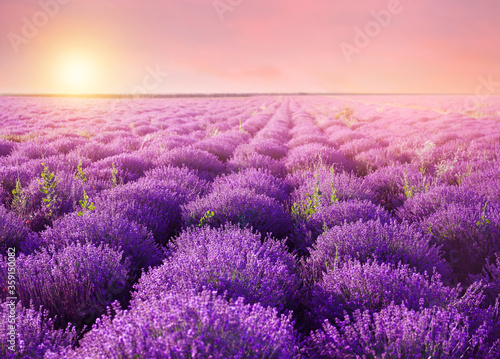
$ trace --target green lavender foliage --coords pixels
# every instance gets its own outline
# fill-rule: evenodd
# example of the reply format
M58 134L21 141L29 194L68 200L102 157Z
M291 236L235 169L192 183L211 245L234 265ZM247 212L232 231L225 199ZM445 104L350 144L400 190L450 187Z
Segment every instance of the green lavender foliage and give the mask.
M209 210L207 211L206 211L204 215L201 217L197 226L200 228L202 227L209 222L210 218L214 217L216 212ZM190 216L193 218L195 218L195 214L192 212L191 211Z
M79 179L80 180L82 184L83 194L83 199L79 200L79 204L82 210L77 212L78 216L83 216L87 211L91 211L95 210L95 205L91 202L87 193L86 192L84 184L87 180L86 173L83 169L81 159L79 159L79 163L77 168L77 172L75 176L75 179Z
M404 193L407 199L408 198L413 198L416 194L421 193L426 193L429 191L430 185L431 184L427 183L425 176L423 182L420 186L415 186L410 183L407 177L406 172L404 175L404 181L405 183L403 187Z
M319 187L319 180L317 180L313 190L313 194L306 193L305 197L305 202L296 202L292 204L291 210L293 215L297 218L309 218L319 210L322 205L321 201L323 194ZM333 183L330 184L332 191L329 199L328 206L339 202L337 195L337 191L334 187ZM314 178L318 179L318 174L315 174Z
M55 173L50 172L49 167L42 163L42 165L44 168L41 174L41 179L38 180L40 186L38 190L46 196L42 199L44 206L48 211L46 215L48 217L52 217L53 209L61 200L56 193L56 189L58 182L54 174Z
M484 227L489 224L490 224L490 220L486 217L486 213L488 202L485 202L485 204L482 208L481 216L481 220L480 220L475 224L479 227Z
M214 211L207 211L204 215L200 220L198 227L201 227L207 223L210 218L214 217L215 214Z
M20 179L18 178L16 181L16 185L14 189L12 191L13 199L12 197L11 208L12 210L20 215L24 213L27 207L28 201L28 196L25 190L22 186Z
M116 187L118 183L117 177L118 171L115 166L113 162L112 165L112 177L111 181L112 183L112 187Z

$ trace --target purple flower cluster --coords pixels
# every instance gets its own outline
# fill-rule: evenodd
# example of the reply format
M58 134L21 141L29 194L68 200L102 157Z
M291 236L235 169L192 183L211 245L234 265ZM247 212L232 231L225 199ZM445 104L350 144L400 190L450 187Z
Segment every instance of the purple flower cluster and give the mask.
M88 176L90 178L111 182L113 175L113 170L115 170L116 181L124 184L138 179L143 176L144 172L151 168L151 163L140 156L132 154L128 154L124 153L119 155L111 156L93 163L87 170Z
M37 308L42 305L49 313L51 317L57 316L58 324L71 322L79 327L86 323L91 322L105 311L107 305L117 299L121 299L127 278L129 267L129 261L122 261L122 253L113 250L105 245L81 244L77 243L69 245L58 251L54 249L41 251L28 256L21 254L16 260L16 295L25 307L29 307L31 302ZM3 257L1 266L0 283L3 288L7 285L7 261ZM2 300L7 296L3 291Z
M180 193L175 190L181 186L174 185L172 189L172 183L159 181L149 178L145 178L137 182L132 182L101 192L99 196L95 201L96 208L100 211L112 214L118 214L145 227L152 232L157 243L162 244L166 244L170 238L176 234L181 228L180 206L185 198L189 196L189 193Z
M222 191L215 192L184 205L182 210L184 222L190 225L199 225L201 220L212 226L220 226L227 223L238 224L242 227L249 226L258 231L264 236L268 233L277 238L281 239L285 237L290 233L292 224L290 216L279 202L263 194L259 194L252 190L247 188L235 188L225 187ZM213 216L206 218L206 212L213 212Z
M76 343L77 337L75 329L69 325L65 330L54 328L54 320L49 317L47 311L41 312L33 308L33 306L26 308L21 305L21 302L13 303L9 301L4 301L0 303L0 338L2 345L0 345L0 356L5 359L26 358L43 358L45 353L49 351L57 352L63 348L68 348ZM11 336L14 336L14 345L10 344ZM12 318L15 318L15 322L12 322ZM16 314L10 316L12 312Z
M97 246L105 244L117 251L123 251L122 263L126 258L130 258L130 271L136 275L140 274L142 269L159 265L163 256L162 252L155 242L153 236L148 232L146 228L119 215L106 212L101 213L97 212L92 212L79 217L76 213L69 214L62 219L55 222L52 228L50 228L40 233L40 237L41 247L45 247L52 246L56 248L63 248L73 243L92 243Z
M260 140L253 141L250 145L252 150L258 154L268 156L274 159L279 160L287 155L288 149L287 147L280 143L280 141L273 139L264 139Z
M426 308L417 311L409 309L404 305L390 304L387 308L372 314L368 311L356 311L352 319L347 315L343 321L338 320L335 326L326 321L322 329L311 334L308 351L310 356L318 358L395 357L411 358L416 357L451 358L497 358L500 353L500 339L493 342L486 340L492 336L492 330L499 330L492 322L498 313L489 314L488 319L478 328L474 328L469 317L455 309L447 309L438 307Z
M282 178L286 176L287 170L284 164L280 161L270 156L259 153L255 151L248 145L242 145L236 149L231 159L228 161L227 165L230 170L235 172L251 168L262 169L266 170L274 176Z
M417 310L424 307L443 306L457 299L459 295L459 290L449 288L442 283L438 274L430 276L418 272L406 265L396 265L385 263L378 263L369 259L365 264L356 260L339 263L327 269L320 281L313 284L311 291L311 297L309 305L313 318L320 323L327 319L333 323L335 318L341 316L344 311L351 313L357 310L367 310L375 312L387 307L392 303L403 304L409 309Z
M153 159L153 163L157 166L166 166L170 165L180 167L187 167L198 171L199 174L202 178L210 180L225 172L225 166L215 155L206 151L191 147L185 147L181 148L176 148L165 152L157 158Z
M486 264L484 265L482 273L475 275L470 276L472 281L482 281L482 283L487 283L486 286L485 291L487 298L488 304L493 304L498 297L500 300L500 255L498 252L496 255L496 261L489 262L491 261L486 258Z
M29 233L28 229L22 222L20 218L13 213L8 211L4 206L0 205L0 250L3 255L7 252L7 248L16 248L16 250L19 250L21 246L21 243L25 240Z
M221 229L214 229L205 227L188 230L175 239L174 252L172 256L164 261L163 265L150 271L147 275L143 275L136 287L137 292L133 294L134 298L145 300L155 297L161 298L166 291L177 291L187 289L200 291L204 288L215 291L229 298L243 297L246 303L260 303L265 306L273 306L282 311L288 304L293 304L294 295L300 285L293 257L287 252L284 245L269 238L261 244L260 235L252 232L248 229L242 229L232 226L228 226Z
M0 139L0 157L7 156L10 154L15 147L14 143L10 141L2 139Z
M212 193L219 193L224 191L228 188L246 188L252 190L256 193L265 195L274 199L283 204L288 198L290 190L289 186L281 180L264 170L251 168L249 169L240 171L240 172L217 178L212 185L211 189Z
M220 161L225 162L231 157L235 149L242 143L248 141L248 135L244 136L242 132L234 132L232 133L226 132L215 136L209 137L197 142L192 146L198 149L203 150L212 154L216 156Z
M388 223L391 221L392 217L387 211L378 205L366 200L350 200L346 201L341 201L325 206L321 206L316 213L312 214L307 223L307 229L311 231L314 238L316 238L326 230L336 226L341 226L346 223L362 221L378 220L382 223Z
M484 204L485 200L481 195L466 188L454 186L440 186L431 189L427 192L419 193L413 197L406 200L403 206L399 208L396 212L401 219L413 222L420 222L432 215L437 211L445 208L451 204L464 205L466 206L472 204Z
M433 273L435 269L446 281L450 275L450 266L442 257L441 251L431 244L431 236L423 233L414 225L393 221L385 224L378 220L364 222L360 221L333 227L323 234L319 236L316 243L313 247L309 261L312 270L319 271L333 266L340 262L345 262L349 260L358 260L364 263L371 259L381 262L396 264L401 263L408 264L421 272Z
M309 143L290 149L285 160L285 166L289 172L294 172L298 170L313 170L321 166L328 168L332 166L341 169L347 162L345 156L340 152L334 149L318 143Z
M200 178L195 170L190 169L186 167L160 166L161 167L156 167L146 172L144 176L148 179L157 181L169 188L179 196L183 202L191 201L198 197L207 194L209 190L209 182Z
M470 273L479 273L484 266L486 258L490 258L495 253L500 252L500 203L488 203L463 205L451 203L429 216L421 222L421 228L432 235L434 243L440 245L445 252L447 261L452 265L457 279L462 280Z
M114 307L115 316L104 316L97 321L94 327L80 342L80 347L74 350L68 349L63 353L65 358L121 358L125 357L164 358L185 358L189 357L212 358L293 358L297 352L295 335L290 317L279 316L275 308L265 308L258 304L245 304L242 298L228 301L208 291L197 293L168 291L160 298L138 302L129 310L124 310ZM45 358L59 358L61 354L51 354Z
M327 206L335 201L354 200L369 200L374 201L374 195L370 186L361 178L345 172L337 173L323 169L313 172L306 172L305 176L302 180L303 183L291 194L291 202L302 202L316 190L320 196L320 201L323 206Z

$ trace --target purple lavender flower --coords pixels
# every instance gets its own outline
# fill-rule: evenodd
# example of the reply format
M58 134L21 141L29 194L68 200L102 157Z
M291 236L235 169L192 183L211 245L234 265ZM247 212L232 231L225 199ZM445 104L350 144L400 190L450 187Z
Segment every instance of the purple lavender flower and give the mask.
M183 202L191 201L198 197L201 197L207 194L210 186L208 181L200 178L197 171L186 167L160 166L151 169L144 174L146 178L141 181L155 180L161 183L161 185L170 188L172 192L176 192Z
M15 144L11 141L6 140L4 139L0 139L0 157L4 156L8 156L15 147Z
M68 348L76 343L77 335L74 327L69 326L64 330L54 328L54 320L48 317L48 311L39 312L32 307L24 308L20 302L14 303L7 301L0 302L0 338L2 345L0 345L0 356L5 359L26 358L43 358L46 351L58 351L62 348ZM16 344L13 345L14 351L8 348L12 346L9 342L11 335L14 335ZM15 312L15 323L9 322L11 312ZM12 329L12 325L16 329Z
M21 247L21 243L25 240L28 235L30 231L28 229L18 216L13 213L8 211L3 205L0 205L0 253L4 254L7 252L7 248L15 248L19 251Z
M341 201L325 206L320 206L317 212L311 215L306 224L307 230L311 231L312 238L316 238L326 230L335 226L340 226L346 223L358 222L360 220L364 221L375 220L380 220L381 223L388 223L391 221L392 217L387 211L380 206L366 200L348 200L346 201Z
M369 259L373 259L379 262L385 262L395 264L399 263L408 264L422 272L433 273L434 269L447 281L451 274L449 264L443 259L441 251L436 247L430 244L431 236L419 231L416 226L404 222L398 224L395 220L385 225L378 220L364 222L348 223L342 226L336 226L319 236L316 243L311 251L310 263L313 269L319 272L315 275L320 275L320 271L333 266L339 262L345 262L350 259L360 261L364 263Z
M116 299L121 299L127 278L129 265L128 260L122 262L122 253L115 251L104 245L97 247L92 244L83 244L72 244L58 251L43 249L39 252L28 256L21 254L16 261L16 295L26 308L32 303L36 307L42 306L49 311L51 317L57 316L58 325L71 322L80 327L85 323L91 322L105 310L106 306ZM7 281L5 268L6 259L2 258L2 270L0 274L0 284L3 288ZM2 292L2 299L6 298L6 294Z
M398 208L396 213L401 219L413 222L420 222L433 214L437 211L444 208L453 203L461 205L478 204L484 204L485 200L481 195L464 187L448 186L441 186L430 189L428 192L418 193L413 197L406 200L403 206Z
M206 151L215 155L220 161L225 162L231 157L234 151L240 144L243 137L236 135L239 133L233 134L224 131L224 133L209 137L202 140L194 144L193 147L202 150Z
M491 257L495 253L500 251L500 217L500 207L498 203L486 203L478 204L463 205L452 203L434 213L420 223L421 229L432 234L433 242L442 246L447 260L453 267L455 277L462 282L470 273L480 273L487 257Z
M40 241L43 247L53 246L57 248L63 248L73 243L92 243L97 246L105 244L115 250L119 250L123 251L122 263L126 258L130 258L130 271L136 275L140 275L142 269L161 264L163 254L156 244L152 235L146 228L119 215L106 212L91 212L79 217L76 213L70 214L55 222L52 227L40 233Z
M294 259L283 244L268 238L262 244L260 235L252 232L248 229L243 229L233 226L227 226L221 229L215 229L207 227L189 229L176 238L172 257L165 260L163 265L151 271L140 279L134 298L139 298L143 300L154 297L162 297L165 291L176 291L184 289L193 289L199 292L204 288L216 291L230 298L244 297L246 303L254 303L259 302L265 306L273 306L281 310L293 302L294 294L300 284L296 271Z
M212 212L215 214L209 218L205 218L207 224L217 227L227 223L238 224L243 227L248 225L261 233L263 237L268 233L277 238L282 239L290 233L291 227L291 219L289 214L285 212L282 205L275 200L265 195L255 193L255 192L246 188L224 188L222 191L214 192L207 196L196 200L183 206L182 216L185 223L189 225L198 225L207 212Z
M80 358L87 357L112 359L126 357L165 358L185 358L189 357L212 358L290 358L296 355L296 340L290 317L279 316L275 308L265 308L258 304L245 305L242 298L228 301L206 290L198 294L169 291L161 298L135 303L130 310L122 310L115 305L114 310L117 314L99 319L93 328L80 342L80 347L74 350L67 349L64 353L65 358ZM58 358L60 354L46 354L47 359Z
M183 202L188 194L172 190L171 184L149 178L145 178L138 181L122 185L106 191L101 192L95 203L96 208L100 211L119 214L130 220L142 225L152 232L157 243L162 244L166 244L170 238L180 230L181 222L180 204Z
M210 180L225 172L225 166L216 156L211 153L192 147L184 147L170 150L165 152L152 162L156 165L170 165L179 167L183 167L185 166L197 170L202 178Z
M280 141L272 139L264 139L260 140L255 140L250 143L251 148L257 153L259 154L268 156L274 159L279 160L284 157L285 157L288 151L287 147L283 145Z
M252 190L258 194L263 194L276 200L281 203L284 203L288 196L290 189L282 180L275 177L265 170L259 169L251 168L249 169L240 171L240 172L217 178L212 185L212 192L215 193L224 191L228 188L247 188Z
M290 150L284 162L286 167L289 172L293 172L302 169L306 169L313 170L322 166L328 168L331 166L335 166L341 168L348 163L344 155L338 151L323 145L315 143L311 143L296 147Z
M478 328L471 325L471 319L456 309L446 309L438 307L426 308L419 311L410 310L403 305L390 304L387 308L372 314L368 311L356 311L352 320L347 315L343 321L337 320L334 326L326 320L323 329L312 333L310 337L308 355L317 358L356 358L360 357L379 358L397 357L414 358L418 357L449 358L485 358L492 359L497 358L500 351L500 340L492 342L488 337L494 337L491 331L497 328L489 323L485 323Z
M436 272L431 276L418 272L406 265L396 265L385 263L378 263L369 259L365 264L355 260L337 264L327 269L320 281L312 285L309 307L310 314L318 324L328 319L332 322L345 311L352 313L357 309L375 312L387 307L392 303L403 304L409 309L418 310L424 307L431 307L435 305L443 306L459 298L460 290L447 287L441 282L440 277Z
M79 147L75 150L81 157L85 157L89 159L93 162L95 162L108 157L120 154L123 150L119 148L110 144L102 144L98 142L94 141L89 141L84 145Z
M496 261L490 262L489 258L486 259L486 263L483 268L482 272L478 274L474 274L470 275L470 281L483 281L486 285L486 294L488 303L493 305L496 299L499 298L500 292L500 253L496 253Z
M127 154L123 153L118 155L108 157L93 163L86 171L87 171L89 178L94 178L99 180L111 182L113 169L116 171L116 181L120 183L127 183L138 179L143 176L144 172L148 170L152 167L151 163L140 156L133 154Z
M323 206L327 206L333 202L358 199L359 200L374 200L374 194L371 188L364 180L346 172L337 173L322 169L312 172L306 172L305 177L301 181L302 183L299 188L294 191L291 196L291 203L302 202L309 196L313 194L316 189L320 198L320 202Z
M231 158L227 163L228 169L235 172L245 169L253 168L262 169L267 171L276 177L284 178L287 171L285 165L280 161L273 158L272 157L255 152L249 145L242 145L237 148Z

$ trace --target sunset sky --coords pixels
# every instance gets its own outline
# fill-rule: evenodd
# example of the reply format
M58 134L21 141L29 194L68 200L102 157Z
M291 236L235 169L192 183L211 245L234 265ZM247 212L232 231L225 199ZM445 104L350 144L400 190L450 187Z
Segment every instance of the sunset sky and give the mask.
M89 93L112 94L287 92L384 93L472 93L488 78L491 84L482 89L500 95L500 2L496 0L367 0L345 1L322 0L14 0L0 0L0 93Z

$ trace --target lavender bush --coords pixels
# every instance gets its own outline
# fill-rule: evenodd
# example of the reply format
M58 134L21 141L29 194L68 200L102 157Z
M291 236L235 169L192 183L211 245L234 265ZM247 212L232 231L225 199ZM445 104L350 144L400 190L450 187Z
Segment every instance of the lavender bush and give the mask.
M123 291L128 273L129 261L122 262L122 253L113 250L104 244L97 247L92 244L78 244L70 245L58 251L45 249L32 255L26 256L22 254L16 259L16 295L26 308L32 303L35 307L43 306L49 313L51 317L57 316L57 324L61 325L70 322L81 328L83 324L90 323L97 317L105 311L107 305L124 295ZM0 278L3 287L7 281L6 260L2 259ZM7 296L2 292L2 300Z
M170 184L148 178L137 182L131 182L100 193L99 197L96 199L95 204L99 211L106 212L112 214L119 214L130 220L142 225L152 232L157 243L162 244L166 244L170 238L180 230L181 224L180 206L183 201L183 194L173 190Z
M269 238L261 244L260 235L252 232L248 229L243 229L233 226L228 226L221 229L214 229L207 227L189 229L176 238L172 257L165 260L164 264L158 268L154 269L140 279L134 298L146 299L156 297L161 298L166 291L177 291L185 289L193 289L200 292L203 288L216 291L230 298L243 297L246 303L260 303L265 306L272 306L282 311L287 305L293 305L293 299L300 283L296 270L293 257L287 252L284 245Z
M77 337L75 329L69 325L65 330L54 328L54 320L49 317L47 311L41 312L37 311L33 307L25 308L18 302L3 301L0 305L0 316L1 320L0 329L0 339L2 344L0 346L0 355L6 359L26 358L37 359L42 359L45 353L49 351L57 352L62 348L68 348L75 344ZM9 316L13 311L15 314L15 324L8 321L13 318ZM11 336L15 336L15 345L10 344ZM11 325L16 328L12 329Z
M18 252L21 247L21 243L25 240L29 233L28 228L22 222L20 218L13 213L8 211L5 207L0 205L0 250L2 254L7 253L7 248L15 248Z
M68 215L54 223L53 227L40 233L40 246L46 247L51 246L58 248L63 248L73 243L92 243L97 246L104 244L117 251L123 251L122 263L129 257L130 263L130 272L138 276L143 269L161 264L163 254L155 242L153 236L148 232L146 228L119 215L106 212L92 212L80 217L75 213Z
M290 358L296 356L296 341L290 317L279 316L274 308L264 308L258 304L245 305L242 298L228 301L208 291L204 291L198 294L182 292L168 292L161 298L137 303L129 310L124 310L114 307L116 313L113 317L105 316L97 321L96 325L80 342L80 347L73 351L69 349L64 352L65 358L81 358L85 357L104 358L142 357L147 358L199 357L226 358ZM48 354L46 358L58 358L60 354Z
M120 155L111 156L93 163L88 169L89 178L93 178L105 181L112 181L115 175L115 181L122 184L137 180L138 179L143 176L144 172L151 168L151 163L137 155L131 154L118 154ZM114 169L115 174L112 173Z
M490 261L487 257L485 264L481 273L474 275L475 274L470 275L469 281L475 282L480 281L487 283L485 290L487 298L487 302L492 305L493 305L496 299L500 297L500 254L497 252L495 261Z
M211 189L212 193L219 193L224 191L228 188L246 188L252 190L256 193L265 195L274 199L281 203L284 203L288 197L290 190L289 186L281 180L264 170L251 168L247 170L243 170L237 173L231 174L227 176L217 178L214 182Z
M455 309L446 309L438 307L427 308L417 311L411 310L402 305L392 304L379 312L371 314L367 311L357 311L351 320L348 316L342 321L338 320L335 326L326 321L322 329L315 332L310 336L308 355L319 358L350 358L365 357L369 358L392 357L473 358L496 358L500 353L500 340L495 340L493 331L498 329L493 320L498 317L498 308L489 311L488 320L478 328L474 328L469 317ZM487 340L492 337L494 341Z
M421 222L421 228L431 234L434 242L442 246L445 252L447 261L453 266L455 276L458 280L462 280L470 273L479 273L482 269L486 259L495 253L500 251L500 243L498 239L500 235L500 206L496 203L488 203L483 204L467 205L451 204L439 210Z
M327 269L320 281L312 285L310 302L308 304L311 315L317 323L322 323L326 318L333 322L336 317L340 317L346 311L351 314L357 310L367 310L375 312L387 307L392 303L405 305L407 309L417 310L437 305L442 306L457 300L460 294L460 289L451 289L442 283L439 276L436 272L431 276L426 273L422 274L406 265L396 265L385 263L378 263L369 259L365 264L355 260L337 264Z
M301 179L299 187L291 194L291 203L303 203L316 192L318 199L318 206L328 206L334 202L348 200L369 200L373 201L375 197L373 192L369 185L361 178L345 172L338 173L323 169L312 172L305 172L304 178Z
M283 163L269 156L257 153L249 148L241 148L240 145L235 151L231 159L227 163L228 170L236 172L245 169L253 168L266 170L274 176L276 177L283 178L286 176L287 170Z
M314 270L321 270L333 266L338 262L344 262L350 259L360 261L364 263L369 259L373 259L379 262L385 262L395 264L399 263L408 264L422 272L433 273L434 269L447 281L450 277L450 266L442 257L441 251L431 244L431 236L423 233L415 226L407 223L398 223L394 220L385 225L378 220L373 221L350 223L340 226L333 227L319 237L311 252L309 262Z
M12 142L7 140L1 139L0 140L0 157L9 155L15 147L15 144Z
M313 170L324 165L327 169L331 166L335 166L341 169L348 163L344 155L338 151L324 145L316 143L311 143L309 144L305 144L294 148L289 151L285 160L285 164L288 171L293 172L302 169L306 169Z
M479 194L466 188L454 186L439 186L429 190L428 192L418 193L413 198L408 198L402 207L399 207L396 213L401 219L413 222L420 222L433 214L437 211L445 208L451 204L465 205L474 204L484 204L485 199Z
M220 226L227 223L239 224L241 227L250 226L261 233L263 237L268 233L279 239L286 237L290 233L291 227L291 220L289 215L277 201L265 195L255 193L254 191L244 188L225 188L220 192L214 193L184 205L182 210L185 223L189 225L198 225L207 212L214 212L213 216L206 218L206 223L212 226Z
M173 149L164 153L157 158L153 160L153 163L158 166L165 166L170 165L180 167L188 167L198 171L201 177L208 180L211 180L217 176L225 172L225 166L216 156L211 153L192 147L185 147Z
M272 139L265 139L261 140L257 140L250 143L251 148L257 153L263 155L268 156L274 159L279 160L284 157L285 157L288 151L287 147L283 145L280 141Z
M380 206L366 200L349 200L347 201L341 201L333 203L327 206L320 206L317 211L311 215L307 222L307 228L311 233L313 238L316 238L325 231L335 226L340 226L345 223L349 223L361 221L379 220L382 223L389 223L393 217L384 209Z

